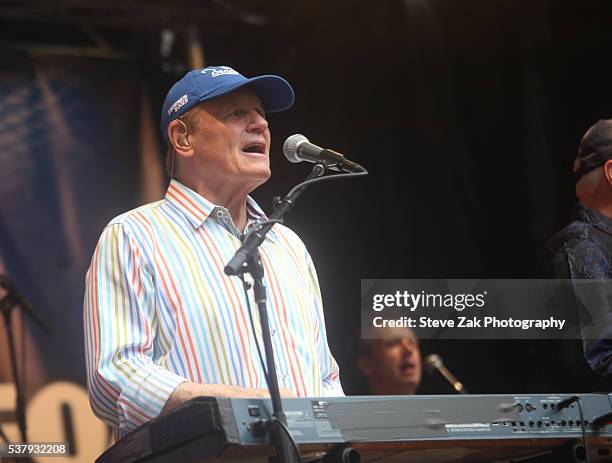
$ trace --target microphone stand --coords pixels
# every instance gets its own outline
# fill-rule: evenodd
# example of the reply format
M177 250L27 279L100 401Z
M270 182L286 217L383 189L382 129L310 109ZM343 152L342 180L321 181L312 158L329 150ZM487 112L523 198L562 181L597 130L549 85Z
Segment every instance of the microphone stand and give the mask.
M277 457L280 463L294 463L299 456L294 453L288 430L285 434L279 427L286 427L286 418L283 411L273 350L268 319L266 289L263 283L264 268L260 258L259 247L263 242L267 233L275 223L282 222L283 217L291 208L300 194L304 191L306 186L293 190L282 199L275 199L275 209L267 222L254 228L252 232L248 234L244 242L224 269L225 273L230 276L241 275L245 273L250 273L254 282L253 287L254 295L258 310L262 332L267 368L267 383L273 409L273 418L267 422L275 446ZM322 176L325 172L325 166L321 164L315 164L306 181ZM279 422L281 426L274 424L275 420Z
M0 310L3 316L9 347L11 369L15 386L16 396L16 416L22 442L27 444L27 429L26 422L25 403L21 383L18 372L15 343L13 333L13 329L11 313L15 306L20 306L23 312L30 316L47 334L51 333L50 328L34 310L27 301L24 300L12 283L6 276L0 276L0 287L6 288L7 294L0 301ZM7 437L2 433L3 439Z

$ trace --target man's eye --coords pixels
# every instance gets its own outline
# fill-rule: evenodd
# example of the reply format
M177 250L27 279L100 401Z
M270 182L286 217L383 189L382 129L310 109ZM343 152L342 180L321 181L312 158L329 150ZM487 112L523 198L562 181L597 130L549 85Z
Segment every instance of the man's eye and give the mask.
M232 112L230 115L232 117L240 118L245 116L246 115L246 111L243 109L237 109L233 111Z

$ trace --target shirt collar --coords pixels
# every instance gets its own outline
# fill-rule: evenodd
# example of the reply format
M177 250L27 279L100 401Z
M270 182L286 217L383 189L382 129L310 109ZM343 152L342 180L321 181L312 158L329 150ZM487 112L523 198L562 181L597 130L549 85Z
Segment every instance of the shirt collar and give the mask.
M596 228L609 235L612 235L612 219L611 219L596 211L588 208L579 202L577 212L579 219L590 224Z
M172 179L165 194L165 199L169 202L188 218L188 219L196 229L202 225L218 206L208 200L202 196L181 183L177 179ZM258 222L267 220L265 213L253 198L247 195L247 214L248 218Z
M251 196L247 196L247 215L251 218L258 222L264 221L268 220L268 219L265 213L257 203Z

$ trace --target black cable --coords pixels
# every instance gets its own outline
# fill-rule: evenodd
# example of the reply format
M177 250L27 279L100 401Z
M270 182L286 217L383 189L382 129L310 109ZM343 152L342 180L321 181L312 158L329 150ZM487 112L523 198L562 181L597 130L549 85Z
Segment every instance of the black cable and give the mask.
M269 378L268 374L258 340L254 324L253 316L249 299L247 286L249 284L245 281L243 273L239 275L243 283L243 290L244 290L251 327L257 349L258 355L265 377L268 388L269 390ZM272 416L270 421L272 425L278 425L286 434L293 448L299 463L302 462L300 451L295 441L288 428L283 422Z
M244 274L238 274L243 283L243 288L247 305L248 313L251 327L258 354L259 359L264 373L267 385L269 385L269 380L268 373L266 367L260 347L255 328L252 311L248 294L248 284L244 278Z
M586 433L584 421L584 416L580 397L578 397L577 402L580 418L580 424L582 437L582 441L585 452L585 461L586 463L590 463L590 459L589 454L586 437Z
M579 401L580 397L576 395L567 398L557 403L557 409L560 410L566 408L573 403Z
M575 402L577 403L579 411L580 417L580 426L581 430L582 444L584 448L585 454L585 462L590 463L590 461L586 437L586 431L584 421L584 416L582 407L581 402L581 397L577 395L573 395L561 401L557 405L557 409L561 410L568 407Z

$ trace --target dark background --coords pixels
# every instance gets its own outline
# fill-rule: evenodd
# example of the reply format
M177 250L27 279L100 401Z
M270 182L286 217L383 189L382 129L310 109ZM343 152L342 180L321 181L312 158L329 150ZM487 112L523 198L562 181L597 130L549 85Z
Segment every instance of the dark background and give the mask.
M304 133L313 143L340 151L369 170L369 177L322 184L306 192L290 215L287 223L302 236L317 266L326 312L329 342L341 366L346 392L364 392L353 366L351 342L359 323L360 278L530 278L546 274L545 241L570 220L575 199L571 167L580 137L594 121L612 116L612 5L607 0L398 0L378 2L304 0L265 1L131 2L121 8L112 2L64 1L45 7L43 2L5 2L0 13L3 22L0 36L5 64L40 59L30 48L39 45L98 46L124 54L120 59L68 57L100 68L106 82L123 78L146 83L157 118L167 88L186 71L185 28L196 25L208 64L228 64L248 76L263 73L281 74L292 83L297 97L295 106L286 113L271 115L273 179L253 194L268 212L273 195L285 192L309 172L308 165L290 165L281 154L282 142L293 133ZM491 393L563 389L553 370L543 374L533 353L556 352L543 343L481 342L423 343L424 353L438 352L471 392ZM126 194L126 201L96 215L91 227L99 230L116 214L134 206L135 199ZM172 29L177 33L173 52L160 58L160 28ZM421 392L449 392L436 378L427 378ZM92 253L99 233L88 233L84 238ZM558 372L569 367L557 356ZM82 294L82 279L72 289ZM75 376L85 378L80 368Z

